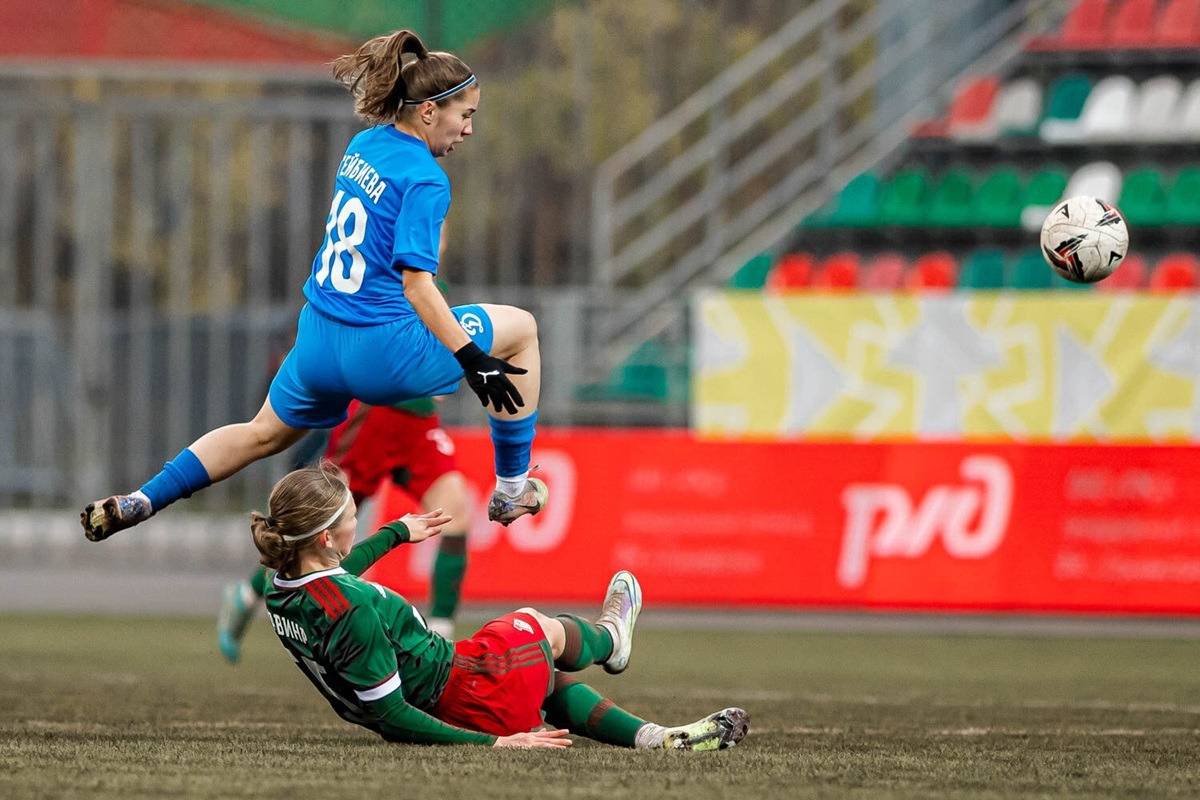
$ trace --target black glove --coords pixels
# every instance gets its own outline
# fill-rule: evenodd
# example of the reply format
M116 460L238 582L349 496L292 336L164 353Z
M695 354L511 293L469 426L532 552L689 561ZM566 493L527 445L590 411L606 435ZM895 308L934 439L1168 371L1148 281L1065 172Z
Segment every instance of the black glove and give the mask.
M486 407L491 403L497 412L503 410L515 415L518 407L524 407L524 400L507 375L528 373L526 369L514 366L503 360L487 354L473 342L469 342L453 354L463 369L469 386L479 397L482 405Z

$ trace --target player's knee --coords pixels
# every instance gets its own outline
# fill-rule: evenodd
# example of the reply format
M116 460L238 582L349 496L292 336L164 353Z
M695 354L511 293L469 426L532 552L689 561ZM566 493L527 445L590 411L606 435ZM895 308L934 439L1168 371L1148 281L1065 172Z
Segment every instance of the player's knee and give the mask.
M533 607L524 607L517 610L517 613L523 613L535 618L542 627L545 628L545 624L549 621L549 618Z
M512 338L524 346L535 343L538 337L537 322L533 314L523 309L513 307L511 311Z

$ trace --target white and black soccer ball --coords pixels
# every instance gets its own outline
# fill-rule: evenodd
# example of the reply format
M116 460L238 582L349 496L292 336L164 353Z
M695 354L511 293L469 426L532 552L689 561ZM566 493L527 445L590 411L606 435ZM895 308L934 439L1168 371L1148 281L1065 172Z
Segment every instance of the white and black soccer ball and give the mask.
M1043 254L1052 268L1065 279L1080 283L1092 283L1110 276L1126 256L1129 241L1127 223L1117 208L1104 200L1086 195L1063 200L1054 207L1043 224L1040 241Z

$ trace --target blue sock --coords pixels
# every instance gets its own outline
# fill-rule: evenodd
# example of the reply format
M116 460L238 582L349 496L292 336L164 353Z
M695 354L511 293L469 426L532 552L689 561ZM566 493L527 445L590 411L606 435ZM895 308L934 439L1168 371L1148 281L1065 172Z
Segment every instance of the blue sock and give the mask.
M164 464L164 469L144 484L140 489L150 500L153 510L157 512L179 499L188 497L194 492L209 486L211 482L208 472L194 453L186 447L172 460Z
M489 416L489 422L494 450L496 476L513 477L526 473L529 469L532 442L534 438L537 413L536 409L530 416L519 419L502 419Z

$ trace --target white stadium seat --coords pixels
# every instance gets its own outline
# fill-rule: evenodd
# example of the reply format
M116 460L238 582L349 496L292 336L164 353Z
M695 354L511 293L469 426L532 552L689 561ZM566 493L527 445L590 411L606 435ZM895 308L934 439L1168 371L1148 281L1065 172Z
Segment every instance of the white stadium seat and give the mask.
M1193 141L1200 140L1200 79L1196 79L1188 85L1179 104L1174 123L1173 128L1178 138L1185 141Z
M1069 178L1064 197L1089 196L1103 199L1114 203L1120 195L1123 181L1123 173L1113 162L1101 161L1086 164L1077 169Z
M1035 132L1042 110L1042 86L1032 78L1023 78L1007 83L1001 88L993 115L996 132L1000 136L1010 133L1026 134Z
M1175 139L1179 136L1177 126L1179 120L1177 114L1180 100L1183 94L1183 86L1181 81L1173 75L1160 75L1145 81L1139 88L1134 108L1132 132L1134 138L1146 141Z
M1116 141L1129 139L1132 129L1135 98L1138 88L1132 79L1124 75L1114 75L1099 81L1087 97L1080 116L1080 138L1084 141Z

